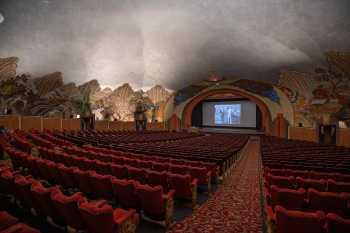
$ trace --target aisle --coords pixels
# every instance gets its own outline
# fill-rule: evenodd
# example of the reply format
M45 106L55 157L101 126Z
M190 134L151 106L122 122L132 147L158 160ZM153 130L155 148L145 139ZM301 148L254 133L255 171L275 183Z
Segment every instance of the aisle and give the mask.
M237 166L225 180L223 184L213 196L190 216L181 222L177 223L171 228L169 232L176 233L190 232L207 233L257 233L262 232L262 224L260 200L260 175L259 144L258 137L252 137L242 153L242 158Z

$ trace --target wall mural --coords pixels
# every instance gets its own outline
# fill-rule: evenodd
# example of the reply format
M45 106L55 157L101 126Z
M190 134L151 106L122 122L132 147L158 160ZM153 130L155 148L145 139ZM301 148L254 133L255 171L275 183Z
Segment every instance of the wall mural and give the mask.
M350 127L350 53L328 52L325 55L327 63L327 67L316 68L314 72L305 73L293 71L282 70L279 81L279 86L284 92L292 103L294 108L294 118L297 125L301 124L306 127L314 127L317 123L326 124L338 124L339 120L349 127Z
M64 84L62 74L57 72L37 78L27 74L17 75L16 70L19 59L13 57L9 58L0 59L0 115L9 111L14 114L51 117L55 116L67 118L77 114L84 114L85 111L90 111L95 114L97 119L106 119L124 121L132 121L134 117L133 114L136 103L142 103L147 110L148 119L155 121L163 121L163 110L166 102L172 94L164 88L158 85L146 91L139 90L135 91L131 88L129 84L125 84L113 90L109 88L102 89L97 80L92 80L83 84L78 86L74 83Z

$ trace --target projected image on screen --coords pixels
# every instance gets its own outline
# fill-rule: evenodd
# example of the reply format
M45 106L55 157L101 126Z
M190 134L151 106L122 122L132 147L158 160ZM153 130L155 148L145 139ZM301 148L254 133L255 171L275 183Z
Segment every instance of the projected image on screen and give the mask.
M219 104L221 105L215 105L215 124L222 124L227 125L240 124L241 112L241 105L239 104L235 104L225 105Z

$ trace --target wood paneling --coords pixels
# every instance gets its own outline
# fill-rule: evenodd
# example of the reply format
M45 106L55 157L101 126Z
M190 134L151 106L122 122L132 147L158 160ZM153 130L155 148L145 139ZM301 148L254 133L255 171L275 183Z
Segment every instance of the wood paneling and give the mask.
M95 124L95 129L98 130L108 130L109 128L109 121L96 121Z
M20 117L18 116L0 116L0 125L1 125L10 130L15 130L20 128Z
M63 119L62 122L62 129L69 130L80 130L80 119Z
M337 134L337 145L340 146L350 147L350 129L338 129Z
M61 129L62 127L62 119L60 118L43 118L43 129L47 129L51 130L56 129Z
M21 129L27 131L33 129L40 130L40 132L43 128L42 122L42 118L38 116L22 116L21 119Z
M302 140L307 141L318 142L317 131L315 128L296 127L290 127L289 130L289 138L291 139Z

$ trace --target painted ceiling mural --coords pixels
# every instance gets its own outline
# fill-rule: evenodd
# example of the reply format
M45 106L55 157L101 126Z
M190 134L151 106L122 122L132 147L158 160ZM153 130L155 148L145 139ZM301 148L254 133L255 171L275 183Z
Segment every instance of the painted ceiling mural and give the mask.
M282 71L280 76L278 85L285 93L293 104L294 110L294 116L295 122L298 126L299 123L307 127L313 127L316 123L331 124L338 124L339 121L343 122L350 128L350 53L332 52L326 52L325 56L327 64L323 67L317 68L312 72Z

